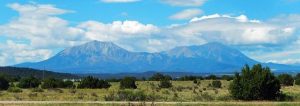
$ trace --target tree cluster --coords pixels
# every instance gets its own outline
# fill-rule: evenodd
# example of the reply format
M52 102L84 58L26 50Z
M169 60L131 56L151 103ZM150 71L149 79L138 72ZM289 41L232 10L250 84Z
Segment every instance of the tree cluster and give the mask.
M75 86L72 81L67 80L69 81L64 81L60 79L50 78L48 78L44 80L42 85L40 86L45 89L54 88L74 88Z
M104 80L101 80L97 78L91 76L87 76L89 77L86 77L80 81L79 85L76 87L81 88L88 88L93 89L100 88L100 89L104 88L108 88L112 85L110 83Z
M280 95L280 91L281 85L280 87L280 82L271 72L270 68L266 67L262 67L260 64L256 64L251 68L247 65L244 67L242 69L241 75L237 73L234 78L232 84L231 82L229 90L233 98L243 100L272 100L277 99Z

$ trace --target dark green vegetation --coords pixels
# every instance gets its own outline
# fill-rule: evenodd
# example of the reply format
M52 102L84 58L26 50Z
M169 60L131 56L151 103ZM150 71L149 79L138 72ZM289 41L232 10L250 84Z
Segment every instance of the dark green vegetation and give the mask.
M54 88L74 88L75 86L72 81L66 80L68 81L64 81L60 79L50 78L48 78L44 80L42 85L40 86L45 89Z
M136 89L137 87L135 81L136 83L136 78L132 77L126 77L120 81L120 88L123 89Z
M104 88L108 88L112 85L107 82L108 81L97 79L99 78L95 78L91 76L87 76L89 77L86 77L79 83L78 88L88 88L95 89L99 88L100 89Z
M288 74L282 74L278 76L278 78L281 84L285 86L293 86L294 82L294 80L292 76Z
M40 79L46 78L50 78L65 79L77 79L81 77L75 75L64 73L59 73L48 71L38 70L29 68L25 68L9 67L0 67L0 74L5 75L7 77L9 77L9 80L19 80L20 78L33 76Z
M247 64L242 70L242 71L241 75L237 73L231 85L230 86L229 90L233 98L237 99L246 100L274 100L280 97L280 88L281 88L279 80L272 74L270 69L267 67L263 67L259 64L256 64L258 65L254 65L251 69Z
M9 81L2 76L0 76L0 90L7 90L9 86Z
M222 86L222 85L221 81L217 80L216 80L214 81L213 81L211 85L213 86L211 87L217 88L221 88Z
M0 100L25 100L29 101L33 100L44 101L44 100L55 101L59 100L64 101L140 101L196 101L194 102L203 101L224 101L247 100L251 100L294 101L300 101L300 86L297 86L297 79L299 79L300 74L292 78L295 84L292 86L282 86L279 79L290 79L290 76L285 75L274 76L269 69L258 64L251 67L247 66L243 67L242 72L233 76L226 75L220 76L211 75L207 76L187 76L176 78L171 78L170 76L158 73L153 75L149 79L145 78L138 79L134 77L126 77L122 79L112 79L104 80L90 76L85 77L82 79L74 82L69 80L64 80L56 78L47 78L42 80L33 76L26 77L22 77L20 81L8 80L7 77L0 77L0 87L4 88L0 93ZM8 83L1 83L1 81L5 81ZM281 77L286 76L288 77Z
M21 79L17 86L21 88L35 88L39 87L39 86L41 83L42 82L38 79L32 76L29 76L31 77L23 78Z

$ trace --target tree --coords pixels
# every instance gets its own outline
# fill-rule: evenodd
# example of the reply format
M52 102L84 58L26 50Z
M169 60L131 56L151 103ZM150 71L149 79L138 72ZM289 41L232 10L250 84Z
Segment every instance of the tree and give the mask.
M37 88L41 83L41 81L33 76L29 76L31 77L23 78L21 79L17 86L21 88Z
M49 88L70 88L74 87L74 85L72 81L64 81L60 79L50 78L46 78L48 79L45 79L41 87L44 88L48 89Z
M9 87L9 81L5 78L2 76L0 76L0 90L7 90Z
M158 73L154 74L151 78L150 76L149 80L154 81L160 81L164 79L171 80L172 80L172 77L167 75L159 74L161 73Z
M281 84L285 86L293 86L294 82L294 80L292 76L288 74L282 74L278 76L278 78Z
M212 87L217 88L221 88L222 86L222 85L221 81L217 80L212 82Z
M211 80L216 80L217 78L217 76L215 75L210 75L205 78Z
M297 78L295 81L295 85L300 85L300 78Z
M237 73L236 73L232 83L230 84L229 91L233 98L243 100L272 100L277 99L280 95L280 88L281 88L279 80L274 76L269 67L263 67L259 64L256 64L250 69L248 65L244 65L246 66L242 68L241 76Z
M104 80L100 80L97 78L91 77L93 76L87 76L89 77L84 77L86 78L82 79L78 86L78 88L88 88L93 89L100 88L104 88L106 89L110 87L111 85L110 83Z
M295 78L295 83L296 85L300 85L300 73L298 73Z
M52 78L48 78L44 80L41 86L41 87L45 89L52 88L58 88L59 87L59 83L63 83L61 82L63 81Z
M159 86L161 88L168 88L172 87L172 82L171 84L170 80L164 79L165 80L161 80Z
M120 88L123 89L136 89L137 87L135 83L136 79L135 77L127 77L123 78L120 82Z
M223 80L227 80L228 81L233 80L233 76L225 75L224 75L220 78Z

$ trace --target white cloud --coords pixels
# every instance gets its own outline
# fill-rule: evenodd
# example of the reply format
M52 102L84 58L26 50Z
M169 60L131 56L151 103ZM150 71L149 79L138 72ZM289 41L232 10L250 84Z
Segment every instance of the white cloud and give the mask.
M286 51L300 50L299 45L300 39L298 30L300 26L300 15L285 15L266 21L262 21L250 19L245 15L233 16L216 14L193 18L188 22L184 24L176 24L164 27L158 27L152 24L146 24L135 21L114 21L110 23L106 23L95 21L86 21L74 26L70 26L67 20L62 19L57 16L62 14L69 13L70 11L57 8L55 6L51 5L29 4L23 5L15 3L8 6L17 11L20 15L9 22L0 26L0 36L4 36L9 39L7 42L0 45L0 64L12 64L29 61L39 61L47 58L53 55L53 49L68 47L92 40L109 41L113 42L127 49L134 51L146 51L155 52L170 49L176 46L191 45L197 45L215 41L222 42L226 44L238 46L247 45L247 46L256 45L264 46L267 45L278 45L288 47L288 49L283 49ZM266 61L275 60L273 61L286 60L288 59L282 59L282 53L275 55L270 54L270 52L262 50L258 48L247 53L250 54L257 54L252 56L256 59ZM189 14L178 15L178 19L183 18ZM295 54L289 54L284 57L293 57ZM297 60L289 58L290 60L286 63ZM273 57L268 57L268 55L275 56ZM25 41L22 43L17 41ZM257 55L265 55L260 57ZM262 51L261 54L257 51Z
M67 20L62 19L57 16L63 14L68 13L69 11L57 8L52 5L28 4L23 5L16 3L8 5L11 8L17 11L20 15L12 20L8 23L0 25L0 36L4 36L9 39L16 41L26 41L26 43L13 42L3 43L0 49L1 49L0 62L6 61L7 64L12 64L29 61L40 61L44 59L50 55L55 55L48 51L51 51L58 48L64 48L83 43L92 40L108 41L112 41L116 43L120 43L129 48L132 43L132 40L137 39L142 39L159 32L159 28L153 25L149 24L143 24L136 21L116 21L107 24L95 21L91 21L83 22L78 25L74 26L70 26ZM12 46L18 47L12 51L9 51L7 47L11 47ZM16 53L21 53L25 56L20 55ZM16 52L15 55L11 53ZM128 43L127 40L131 40Z
M250 20L244 15L233 17L234 16L225 15L213 14L215 15L204 16L197 18L193 18L189 23L182 25L177 26L170 29L172 34L177 35L188 37L198 36L208 42L212 41L216 41L221 42L228 44L233 44L237 45L242 44L279 44L291 39L288 38L293 35L292 30L288 27L284 27L276 25L269 23L264 23L257 20Z
M161 0L161 2L163 2L173 6L200 6L204 4L207 0Z
M101 0L102 2L109 3L123 3L136 2L141 1L139 0Z
M201 14L202 14L203 11L199 9L188 9L181 11L169 17L172 19L180 20L185 19L189 19Z
M9 65L13 64L27 61L27 62L31 61L32 62L40 60L44 60L50 57L52 53L52 51L51 50L43 49L35 49L26 44L20 44L13 42L15 41L8 40L5 44L1 44L0 47L0 63L3 63L0 65Z
M194 17L194 18L190 20L190 22L194 22L208 19L221 18L230 18L235 19L240 22L249 22L258 23L261 21L257 20L249 20L247 16L243 15L237 16L238 17L233 17L229 15L225 15L215 14L211 14L213 15L209 15L200 17Z

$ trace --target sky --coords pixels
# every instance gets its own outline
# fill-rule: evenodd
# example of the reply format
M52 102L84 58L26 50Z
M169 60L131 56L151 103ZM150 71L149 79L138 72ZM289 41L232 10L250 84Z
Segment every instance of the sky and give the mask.
M35 62L47 59L66 48L85 43L94 40L112 42L130 51L157 52L168 50L177 46L201 45L210 42L219 42L237 49L252 58L261 62L271 62L285 64L300 64L300 37L299 33L300 25L300 0L83 0L33 0L29 1L23 0L0 0L0 66L12 65L24 62Z

